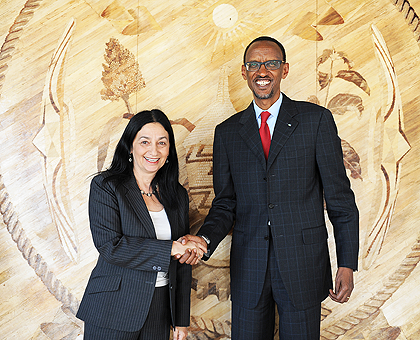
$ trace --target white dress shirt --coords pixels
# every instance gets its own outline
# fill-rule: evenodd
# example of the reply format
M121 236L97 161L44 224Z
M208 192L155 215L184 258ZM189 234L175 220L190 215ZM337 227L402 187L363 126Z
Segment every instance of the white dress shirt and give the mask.
M149 213L153 222L157 238L161 240L170 240L172 235L171 234L171 230L169 221L164 208L163 210L157 212L149 211ZM156 282L155 287L163 287L169 283L168 272L158 272L157 278Z
M267 120L267 124L269 128L271 137L272 139L274 129L281 105L283 96L281 92L279 98L269 109L265 110L261 109L255 102L255 99L253 102L255 114L256 114L256 118L258 123L258 127L262 126L261 125L261 114L263 111L267 111L271 114L270 115Z

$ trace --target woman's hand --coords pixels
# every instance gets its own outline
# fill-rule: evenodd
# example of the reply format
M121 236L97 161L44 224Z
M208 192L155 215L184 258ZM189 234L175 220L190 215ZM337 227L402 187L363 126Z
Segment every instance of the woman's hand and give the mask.
M199 248L195 242L189 241L185 243L184 244L178 241L173 241L172 245L171 254L173 256L178 255L182 255L186 253L195 254L196 259L201 259L204 253L203 250Z
M207 245L207 244L202 237L198 236L190 235L185 235L179 239L177 240L180 242L184 245L190 242L193 242L197 248L201 250L204 254L208 252ZM195 255L194 251L190 252L184 252L186 253L180 255L178 254L173 257L181 263L181 264L185 263L187 264L194 265L198 263L198 261L203 257L201 256L200 258L196 256Z
M187 327L175 327L174 331L173 332L173 340L183 340L187 338L188 332Z

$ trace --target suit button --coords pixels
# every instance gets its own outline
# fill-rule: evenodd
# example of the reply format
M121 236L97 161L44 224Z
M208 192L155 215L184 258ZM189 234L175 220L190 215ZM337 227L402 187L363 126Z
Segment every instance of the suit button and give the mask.
M265 240L269 240L269 236L267 235L265 236L264 237Z
M273 209L275 206L275 205L271 203L268 205L269 209Z
M158 271L161 271L161 267L159 265L157 268Z
M154 265L152 269L156 271L157 269L156 265L155 267Z
M266 181L267 181L267 177L264 177L263 180Z

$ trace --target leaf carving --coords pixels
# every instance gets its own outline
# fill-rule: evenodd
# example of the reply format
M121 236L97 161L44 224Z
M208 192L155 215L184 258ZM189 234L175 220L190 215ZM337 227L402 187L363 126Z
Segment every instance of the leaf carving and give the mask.
M317 58L317 67L324 63L330 58L333 53L333 50L329 49L324 49L322 55Z
M333 79L330 74L319 71L318 70L317 78L318 76L318 80L320 87L321 90L328 86L332 81Z
M317 25L336 25L343 24L344 22L344 20L342 16L332 7L330 7L326 13L323 16L317 23Z
M343 152L343 159L346 170L347 169L351 171L351 177L355 179L359 179L363 180L361 173L360 158L359 156L353 147L346 141L342 139L341 144Z
M333 61L342 60L348 67L350 70L353 66L353 63L348 57L345 52L337 51L330 49L324 49L322 55L320 55L317 59L317 67L324 63L329 59Z
M308 97L307 100L307 101L315 104L320 105L320 102L317 96L313 95L312 95Z
M350 60L345 52L339 52L341 51L337 52L339 56L348 67L350 70L353 66L353 62Z
M356 95L350 94L340 93L333 97L328 104L328 109L334 114L343 115L347 112L356 112L360 118L360 116L364 110L362 98Z
M369 95L370 95L370 89L368 85L366 80L363 78L361 74L356 71L350 70L341 70L337 73L336 77L353 83L356 85Z

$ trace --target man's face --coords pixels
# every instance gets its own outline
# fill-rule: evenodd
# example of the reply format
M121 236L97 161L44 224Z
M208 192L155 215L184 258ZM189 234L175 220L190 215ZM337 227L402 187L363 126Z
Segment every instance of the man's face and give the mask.
M242 66L242 76L247 82L249 87L253 93L255 101L260 108L267 109L280 97L280 83L282 79L286 78L289 70L289 65L283 62L279 69L275 70L267 70L263 64L257 72L247 71L245 65ZM271 60L283 60L282 52L275 42L268 41L257 41L250 46L246 56L246 62L254 61L263 62Z

